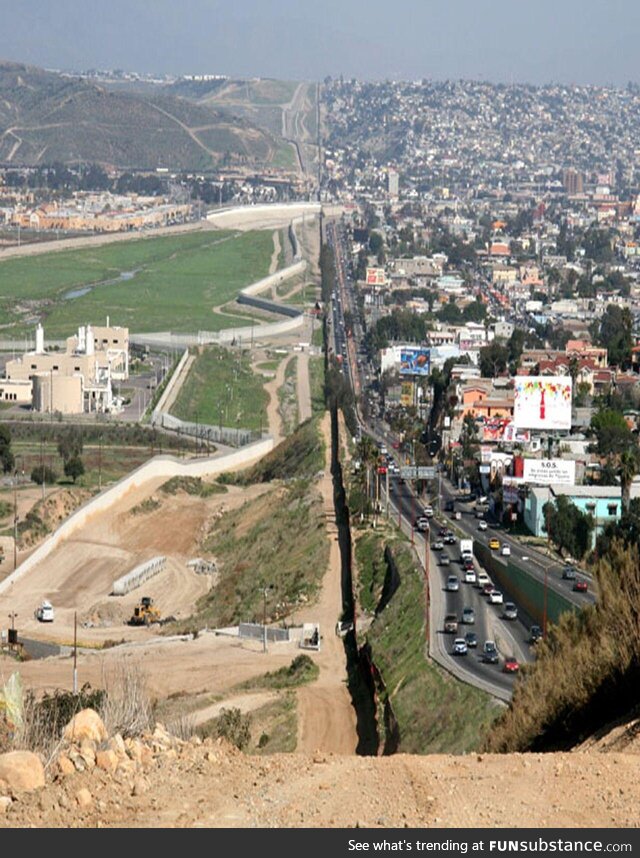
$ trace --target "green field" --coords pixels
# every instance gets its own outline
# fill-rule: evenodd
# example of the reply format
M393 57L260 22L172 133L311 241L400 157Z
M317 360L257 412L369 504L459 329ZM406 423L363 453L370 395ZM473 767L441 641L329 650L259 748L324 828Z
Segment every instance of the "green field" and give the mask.
M242 287L267 275L273 250L272 231L233 232L204 230L186 234L113 243L103 246L0 261L2 292L0 299L0 324L6 326L4 335L17 334L33 326L33 318L37 316L44 322L46 336L55 338L71 335L80 323L103 324L108 314L112 324L128 326L132 332L218 330L238 325L238 318L213 312L213 308L233 299ZM86 294L65 300L65 293L101 283ZM125 271L133 276L108 285L103 282L118 278Z
M210 346L197 356L170 412L183 420L211 425L220 425L255 430L268 428L266 409L269 398L263 387L266 378L254 373L251 368L250 357L228 349Z

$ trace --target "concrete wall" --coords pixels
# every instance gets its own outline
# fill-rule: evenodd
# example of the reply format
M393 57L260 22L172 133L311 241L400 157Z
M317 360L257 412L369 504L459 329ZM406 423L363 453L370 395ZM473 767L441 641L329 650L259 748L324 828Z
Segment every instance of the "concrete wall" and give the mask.
M303 214L319 214L322 209L321 203L299 202L291 203L255 205L244 206L218 211L213 210L207 213L207 220L212 224L220 228L250 229L283 226L287 225L292 219Z
M86 503L75 512L47 539L8 577L0 583L0 593L6 592L12 584L44 560L52 551L86 524L95 516L106 511L124 498L127 493L152 479L179 476L203 477L215 475L236 467L250 464L265 455L273 449L274 443L272 436L231 453L204 459L194 459L186 462L171 456L163 455L155 457L127 476Z
M185 350L161 396L152 414L151 422L154 423L159 415L163 412L165 405L175 386L182 370L189 357L189 351Z

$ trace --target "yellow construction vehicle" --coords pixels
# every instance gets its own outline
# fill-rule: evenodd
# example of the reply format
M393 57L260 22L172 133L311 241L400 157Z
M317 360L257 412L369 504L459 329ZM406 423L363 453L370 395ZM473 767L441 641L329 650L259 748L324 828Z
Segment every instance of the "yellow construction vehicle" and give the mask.
M144 625L147 626L160 621L161 617L160 611L154 606L152 597L142 597L139 604L134 607L134 611L129 621L129 625L136 626Z

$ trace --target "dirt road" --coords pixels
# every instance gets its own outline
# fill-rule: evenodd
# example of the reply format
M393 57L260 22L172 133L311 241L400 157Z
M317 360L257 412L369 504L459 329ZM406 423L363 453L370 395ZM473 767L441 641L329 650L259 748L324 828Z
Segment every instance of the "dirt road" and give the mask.
M274 437L274 445L276 445L284 439L282 421L279 411L279 406L278 391L284 381L285 372L287 366L294 356L289 354L280 364L278 367L275 378L264 385L264 389L269 395L270 399L267 409L267 414L269 429L269 433Z
M297 751L301 753L319 750L340 754L354 754L357 743L355 712L346 685L346 661L342 641L335 633L335 626L342 612L341 567L333 500L333 488L330 470L330 420L327 412L322 422L322 429L326 447L325 471L320 485L325 513L327 534L330 541L330 556L318 604L297 612L294 616L294 622L319 622L322 638L320 652L313 656L320 669L320 675L316 682L298 690L298 738Z

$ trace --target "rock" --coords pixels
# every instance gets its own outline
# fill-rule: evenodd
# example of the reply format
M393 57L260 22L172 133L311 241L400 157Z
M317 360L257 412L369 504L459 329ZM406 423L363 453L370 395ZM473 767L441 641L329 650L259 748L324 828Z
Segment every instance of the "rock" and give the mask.
M148 787L146 781L142 778L136 778L133 785L132 794L134 796L138 796L143 795L147 791Z
M127 745L119 733L113 736L109 742L108 748L113 751L120 756L124 757L127 753ZM131 741L132 740L127 740L127 743Z
M28 791L44 787L45 781L44 768L40 759L36 754L28 751L15 751L0 755L0 779L6 782L10 790L23 790Z
M78 743L85 739L91 740L97 743L101 742L107 739L107 732L104 723L98 714L92 709L86 709L77 713L67 725L64 731L64 738L69 741Z
M197 746L202 745L202 741L201 737L196 734L190 737L189 742L192 745Z
M59 804L61 808L70 808L71 804L69 797L64 791L60 796L59 800Z
M141 753L140 762L144 770L148 770L153 766L154 762L153 751L149 748L142 746Z
M96 765L101 769L107 772L112 773L116 771L119 762L118 755L114 750L109 749L105 751L98 751L96 755Z
M76 801L79 807L84 808L90 807L93 801L92 796L90 792L87 788L82 788L75 794Z
M68 756L62 754L57 758L57 763L58 769L61 775L66 776L71 775L75 771L75 767L73 763Z
M0 814L6 814L8 810L12 803L12 800L10 796L2 795L0 797Z
M127 739L126 744L126 752L131 759L140 762L142 758L142 751L143 747L141 743L137 740Z

